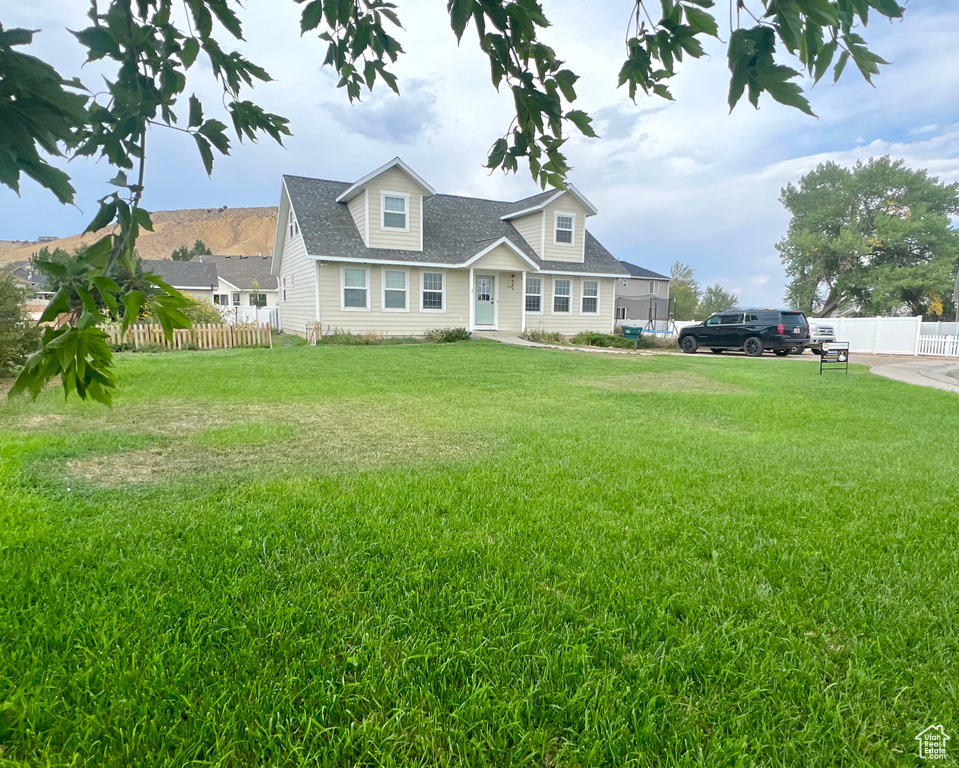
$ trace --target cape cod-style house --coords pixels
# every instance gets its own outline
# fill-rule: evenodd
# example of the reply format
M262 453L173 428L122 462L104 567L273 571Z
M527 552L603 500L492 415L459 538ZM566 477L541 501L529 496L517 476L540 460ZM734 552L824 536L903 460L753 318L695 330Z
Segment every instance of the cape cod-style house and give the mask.
M336 329L357 333L373 332L388 335L419 335L432 328L462 327L472 331L517 334L528 328L570 334L585 330L608 332L614 330L614 281L626 279L630 273L588 232L586 220L598 211L575 187L548 191L512 203L439 194L398 157L353 183L285 175L283 179L271 271L278 279L282 330L305 336L307 325L318 322L326 334Z

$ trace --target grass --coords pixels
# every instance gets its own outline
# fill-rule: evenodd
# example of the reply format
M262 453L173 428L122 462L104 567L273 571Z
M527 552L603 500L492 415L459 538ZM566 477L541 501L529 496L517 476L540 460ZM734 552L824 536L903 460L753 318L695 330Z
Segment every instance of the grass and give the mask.
M45 392L37 403L13 402L0 408L0 765L725 766L919 765L914 734L936 722L956 738L959 566L959 409L954 395L872 377L863 369L820 377L816 365L789 359L590 355L476 344L255 349L119 357L121 390L112 411Z

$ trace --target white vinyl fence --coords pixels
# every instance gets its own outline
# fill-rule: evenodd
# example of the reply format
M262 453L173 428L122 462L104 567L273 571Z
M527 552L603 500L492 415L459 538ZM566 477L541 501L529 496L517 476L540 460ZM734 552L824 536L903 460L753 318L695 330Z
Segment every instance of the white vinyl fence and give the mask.
M227 325L259 324L268 323L276 330L280 330L279 313L279 307L231 306L216 306Z
M959 357L959 338L952 336L943 336L921 335L919 338L919 345L918 354L923 355L929 355L955 357Z
M831 325L835 331L835 339L849 342L852 351L862 353L891 354L903 354L914 355L918 354L918 344L922 319L919 315L915 317L873 317L857 318L837 317L821 318L822 323ZM817 319L809 318L813 323Z

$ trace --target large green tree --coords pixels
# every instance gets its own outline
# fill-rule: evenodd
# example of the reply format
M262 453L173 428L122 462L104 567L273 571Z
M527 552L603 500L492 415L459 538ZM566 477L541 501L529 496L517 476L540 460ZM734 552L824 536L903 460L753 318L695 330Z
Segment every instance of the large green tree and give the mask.
M689 320L694 318L700 295L700 288L695 279L693 268L687 264L675 261L670 270L671 279L670 286L670 295L674 300L674 318L678 320Z
M204 104L188 91L188 83L199 73L210 72L222 90L222 105L236 138L254 140L263 133L280 142L289 132L287 119L267 112L245 96L251 85L271 79L263 68L223 44L230 38L243 40L240 0L142 0L91 0L89 27L73 33L89 59L111 64L94 100L78 78L66 79L46 63L19 50L33 41L31 30L0 29L0 181L18 191L21 173L31 177L67 204L75 197L68 175L48 160L61 153L101 158L117 168L113 192L104 197L88 231L113 228L79 257L87 284L81 294L84 309L73 324L57 330L45 329L42 349L28 361L11 394L27 389L35 397L50 378L60 375L65 389L109 403L113 380L109 349L96 325L104 319L93 294L100 293L109 313L116 316L114 281L108 276L117 264L134 274L134 244L141 228L153 229L149 214L139 206L145 183L147 137L153 127L175 127L193 137L206 170L212 172L215 152L228 155L231 144L226 123L208 115ZM837 79L851 60L868 81L883 60L869 50L859 32L871 13L898 19L905 9L894 0L729 0L728 8L715 8L713 0L637 0L632 8L619 82L634 99L640 91L670 99L668 83L685 57L701 58L704 38L720 36L720 21L728 20L729 105L734 107L744 95L756 107L762 94L811 114L810 106L796 81L804 71L818 82L830 68ZM460 40L471 25L489 62L493 86L510 90L516 114L506 133L491 146L487 167L514 171L523 160L540 185L563 186L568 168L562 149L570 128L593 137L590 116L575 107L577 76L539 36L550 23L538 0L448 0L447 10L454 35ZM328 45L324 63L336 71L350 101L379 82L399 92L392 66L403 51L394 34L400 23L395 4L386 0L296 0L302 6L300 33L317 33ZM158 289L151 295L137 287L123 295L126 317L135 317L146 302L167 334L190 323L181 310L188 300L157 277L145 274L142 279ZM58 294L50 304L48 317L63 311L66 299Z
M738 298L737 294L727 291L718 284L708 286L702 293L696 312L696 319L703 319L716 312L720 312L734 308L738 302Z
M819 165L816 169L782 190L780 200L792 216L787 233L777 246L789 277L787 300L790 305L824 317L844 308L865 315L881 315L903 310L936 318L955 313L951 295L959 262L959 234L951 225L950 218L959 214L959 184L945 185L922 170L909 170L902 161L881 157L846 168L831 162Z
M8 272L0 271L0 376L8 375L23 363L29 353L33 351L39 338L39 332L24 304L27 297L27 290L17 285L13 275Z

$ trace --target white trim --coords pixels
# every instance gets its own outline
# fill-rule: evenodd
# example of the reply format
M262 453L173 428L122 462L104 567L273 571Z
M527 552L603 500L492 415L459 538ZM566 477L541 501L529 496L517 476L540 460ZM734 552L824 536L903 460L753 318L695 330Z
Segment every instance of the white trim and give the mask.
M421 193L419 197L419 250L423 252L424 242L424 221L425 217L424 212L424 197Z
M526 328L526 286L527 272L523 271L521 274L522 297L521 302L521 332L525 332Z
M233 289L242 291L243 290L252 290L252 288L248 289L243 289L224 278L218 275L218 279L227 285L231 286ZM176 287L175 285L170 287ZM259 290L263 290L261 287Z
M540 272L547 275L559 275L577 277L582 277L588 279L597 278L603 278L622 279L626 276L622 274L579 272L542 269Z
M361 268L343 265L340 269L340 291L341 311L370 311L371 307L371 270L369 267ZM365 273L365 282L366 302L365 307L347 307L345 304L345 292L346 288L345 281L345 271L348 269L362 269Z
M320 279L321 265L318 260L315 264L315 319L318 323L321 319L320 304Z
M404 171L432 195L436 194L435 189L431 186L417 174L404 162L399 157L395 157L394 159L366 175L353 184L336 198L336 202L347 202L353 197L355 192L365 184L393 167L399 167Z
M469 329L471 333L475 330L475 292L474 269L470 266L469 273L469 285L468 289L469 307Z
M274 243L271 261L271 274L278 274L280 265L276 262L279 255L282 262L282 246L278 252L277 248L281 226L282 217L281 215L283 207L285 201L288 207L287 210L292 209L292 204L285 181L285 177L281 177L281 201L279 207L277 219L276 230L274 237ZM284 243L285 241L285 225L282 230L284 233Z
M523 216L541 210L562 196L564 190L557 190L555 194L548 198L542 203L519 211L501 216L501 220L507 221L511 219Z
M409 268L392 269L385 267L380 269L381 293L381 302L382 311L395 313L398 312L409 312L410 302L410 272ZM401 308L388 308L386 305L386 272L398 272L404 274L405 280L405 307ZM393 291L399 289L389 289Z
M594 279L582 278L580 281L580 315L585 316L600 316L601 287L601 283L599 279ZM596 312L586 312L583 308L584 301L587 297L585 293L585 282L594 282L596 285Z
M544 297L545 277L539 274L533 275L534 279L540 279L540 284L539 296L540 300L540 309L538 312L534 311L530 311L526 309L526 300L528 293L528 284L526 278L526 273L524 273L523 288L523 300L522 305L524 316L527 313L531 315L540 316L544 315Z
M551 300L551 315L572 315L573 283L572 278L568 278L569 286L569 293L561 296L567 297L569 301L569 310L564 312L555 310L556 305L555 301L557 297L556 288L557 279L555 276L552 281ZM567 278L558 278L564 280Z
M499 282L496 278L496 273L492 271L477 272L473 278L474 292L474 318L475 316L475 281L482 277L491 279L491 300L493 307L493 320L492 324L484 324L481 326L476 322L476 327L482 330L498 330L498 303Z
M364 245L369 248L370 236L370 217L369 194L369 189L364 189L364 203L365 209L364 213L365 219L365 238Z
M554 210L553 227L553 245L563 247L575 247L576 213ZM568 243L557 240L558 224L558 217L566 217L571 219L571 226L569 230L562 230L570 232L570 240Z
M499 239L473 256L460 266L469 266L501 245L505 245L524 261L538 271L538 265L518 248L508 237L504 236Z
M546 212L544 208L541 215L542 218L541 223L541 241L540 258L545 259L546 230Z
M445 314L447 310L447 301L448 277L445 269L425 268L420 270L419 288L420 292L419 301L419 311L422 313L428 313ZM428 273L438 273L442 275L442 288L441 292L442 298L442 309L430 308L424 308L423 303L423 299L425 276Z
M543 202L535 206L502 216L500 219L505 221L543 209L567 192L576 197L579 201L590 213L586 215L596 215L598 210L574 185L568 184L566 190L557 190L557 193L548 198Z
M177 290L196 290L218 292L218 287L211 287L211 285L175 285L171 283L169 286ZM235 290L242 290L238 288Z
M380 227L381 231L392 232L410 232L410 194L408 193L380 190ZM385 208L385 198L390 197L404 199L405 209L404 215L405 227L400 227L388 226L385 222L385 216L387 212Z

